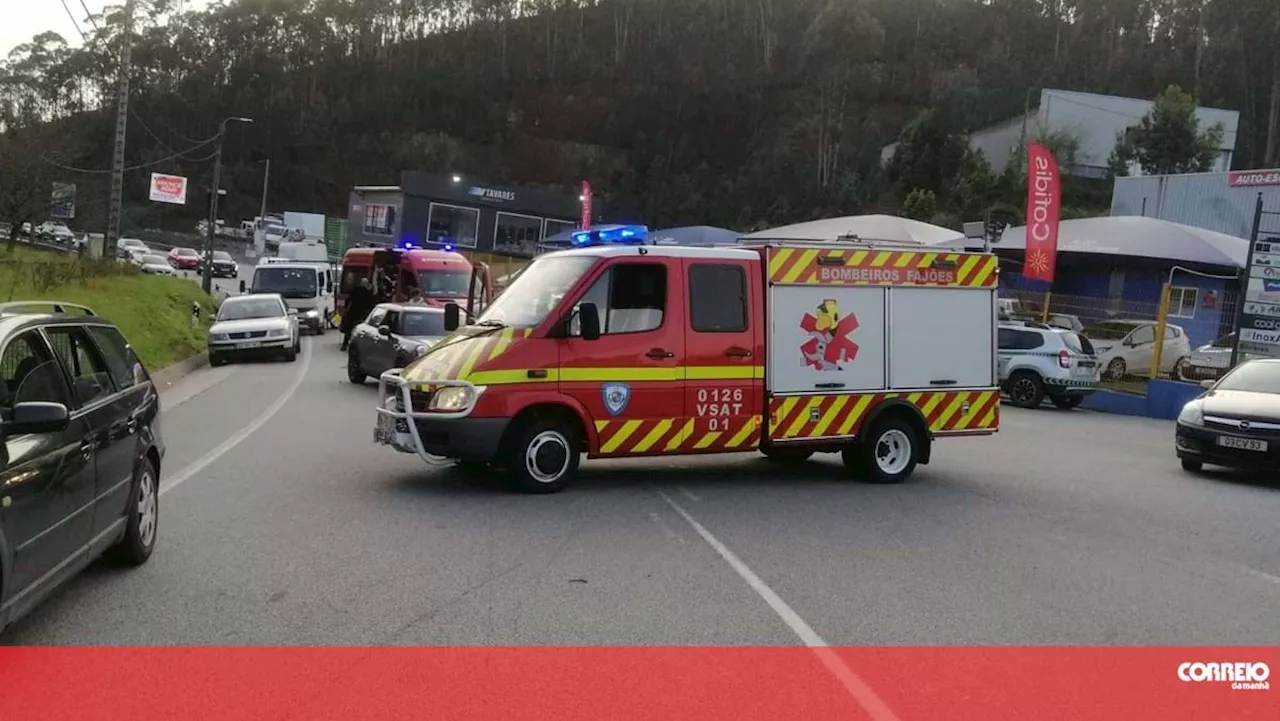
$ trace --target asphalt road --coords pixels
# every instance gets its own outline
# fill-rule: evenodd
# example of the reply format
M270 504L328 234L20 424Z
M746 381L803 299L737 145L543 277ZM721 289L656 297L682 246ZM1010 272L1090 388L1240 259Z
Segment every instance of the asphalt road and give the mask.
M299 360L202 370L165 392L165 458L159 547L148 565L134 571L94 566L13 627L3 641L12 644L793 644L823 640L831 644L1280 644L1280 488L1231 473L1185 474L1172 455L1172 424L1074 411L1005 409L997 437L939 442L933 462L902 486L877 487L845 480L835 457L787 474L750 455L691 460L586 462L582 482L557 496L533 497L505 493L497 481L468 479L371 444L375 388L347 383L335 333L311 339Z

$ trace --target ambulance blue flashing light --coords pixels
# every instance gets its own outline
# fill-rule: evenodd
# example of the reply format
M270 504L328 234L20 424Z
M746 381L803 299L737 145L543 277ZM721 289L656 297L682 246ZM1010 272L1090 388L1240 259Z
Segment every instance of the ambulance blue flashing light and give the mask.
M598 245L620 244L625 245L642 245L648 243L648 227L643 225L611 225L588 230L575 231L571 235L571 240L574 247L588 247Z

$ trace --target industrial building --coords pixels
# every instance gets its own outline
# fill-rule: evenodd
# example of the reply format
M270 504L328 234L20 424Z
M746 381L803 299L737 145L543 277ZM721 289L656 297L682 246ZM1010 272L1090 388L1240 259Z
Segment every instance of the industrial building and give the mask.
M1280 170L1254 170L1248 171L1129 177L1115 178L1111 211L1112 215L1144 216L1169 221L1248 239L1252 233L1258 194L1262 193L1265 212L1280 212ZM1260 237L1280 236L1280 219L1273 215L1265 216L1259 228Z
M581 204L578 196L541 190L479 182L457 176L442 176L410 171L402 174L400 186L357 186L351 190L348 211L349 245L412 245L422 247L449 247L457 250L524 258L533 257L543 239L578 226Z
M1020 152L1025 137L1030 142L1049 134L1068 134L1079 143L1074 162L1063 164L1062 173L1076 177L1100 179L1107 177L1109 158L1116 145L1118 135L1138 123L1155 105L1149 100L1044 88L1040 93L1039 104L1026 113L969 134L971 148L983 154L990 165L999 172ZM1233 159L1239 121L1238 111L1201 107L1195 112L1201 128L1222 124L1224 132L1220 154L1213 169L1217 171L1230 170ZM882 160L887 162L896 150L896 142L882 149Z

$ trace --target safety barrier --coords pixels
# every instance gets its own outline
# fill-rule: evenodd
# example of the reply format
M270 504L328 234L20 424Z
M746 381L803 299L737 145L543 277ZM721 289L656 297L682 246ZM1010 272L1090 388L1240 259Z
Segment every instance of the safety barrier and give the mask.
M1117 414L1172 420L1176 419L1185 404L1203 393L1204 389L1197 384L1156 379L1149 382L1146 395L1140 395L1101 389L1086 397L1082 407L1095 411Z

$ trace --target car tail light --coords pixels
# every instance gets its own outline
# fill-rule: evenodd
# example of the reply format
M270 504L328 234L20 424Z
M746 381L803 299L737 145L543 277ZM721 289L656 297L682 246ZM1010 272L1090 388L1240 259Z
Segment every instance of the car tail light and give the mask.
M1070 356L1069 351L1063 350L1058 353L1058 363L1061 368L1066 369L1070 368Z

